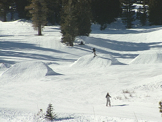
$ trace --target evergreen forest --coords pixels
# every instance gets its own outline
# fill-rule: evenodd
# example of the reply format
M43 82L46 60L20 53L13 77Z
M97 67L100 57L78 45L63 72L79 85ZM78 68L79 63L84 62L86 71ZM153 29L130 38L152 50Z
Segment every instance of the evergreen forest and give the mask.
M120 18L127 28L132 28L134 24L134 21L139 21L141 26L150 25L162 25L162 0L0 0L0 20L4 22L11 20L19 19L32 20L33 25L34 29L38 30L38 35L42 35L42 28L46 25L60 25L62 36L62 42L70 46L73 46L73 43L76 36L88 36L91 31L91 24L100 24L100 30L103 30L108 27L110 23L116 21L116 19ZM135 8L137 4L140 5L138 8Z

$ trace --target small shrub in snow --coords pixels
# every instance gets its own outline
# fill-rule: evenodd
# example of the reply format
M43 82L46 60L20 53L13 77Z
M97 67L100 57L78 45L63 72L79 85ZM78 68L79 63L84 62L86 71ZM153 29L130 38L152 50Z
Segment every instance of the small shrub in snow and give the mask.
M45 114L44 114L42 109L40 109L40 111L35 115L34 116L33 121L36 122L45 122L45 118L44 120L45 116Z
M129 93L131 92L127 90L123 90L123 93Z
M56 119L56 115L57 114L53 113L53 108L52 104L49 104L47 109L45 117L46 119L51 121L55 119Z
M122 97L121 96L117 96L116 99L122 100Z
M128 99L128 97L133 97L133 95L131 95L135 92L134 91L124 90L123 91L124 94L126 94L130 95L124 98ZM124 95L124 96L125 96L126 95Z
M162 113L162 101L160 101L159 104L160 108L159 106L160 111L159 109L160 113Z

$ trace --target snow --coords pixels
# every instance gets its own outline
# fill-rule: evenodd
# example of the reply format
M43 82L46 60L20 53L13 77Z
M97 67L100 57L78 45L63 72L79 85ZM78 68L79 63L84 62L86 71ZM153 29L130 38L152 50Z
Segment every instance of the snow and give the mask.
M66 122L148 122L161 122L162 118L159 112L158 104L162 97L162 53L161 48L162 30L162 26L152 26L140 28L129 29L125 29L119 19L117 22L113 23L104 31L100 31L98 25L92 25L92 31L89 37L77 37L75 42L74 47L68 47L61 43L61 35L59 26L46 26L43 30L43 36L36 36L37 32L33 30L31 22L21 20L10 22L0 22L0 107L0 122L35 122L34 116L35 116L41 108L45 114L49 103L52 103L54 110L58 117L55 121ZM111 99L112 107L106 107L106 100L105 96L108 91L112 97ZM92 48L96 48L97 57L93 57ZM85 45L79 45L80 41L84 41ZM46 120L38 120L42 122Z
M155 64L162 63L162 52L158 50L159 51L155 50L157 51L152 50L154 51L147 51L138 55L135 59L132 60L130 64Z
M102 54L95 56L97 57L93 57L93 56L89 54L90 55L86 55L81 57L70 66L75 67L79 67L84 68L82 67L89 68L98 68L105 67L113 65L119 65L123 63L121 63L111 55L109 54L105 55L107 54L100 55Z
M55 73L49 66L42 62L35 62L29 61L31 62L24 62L18 63L11 67L1 75L0 80L1 81L5 82L16 81L22 82L23 80L23 82L28 81L35 79L39 79L44 76L53 75L57 75L57 73Z

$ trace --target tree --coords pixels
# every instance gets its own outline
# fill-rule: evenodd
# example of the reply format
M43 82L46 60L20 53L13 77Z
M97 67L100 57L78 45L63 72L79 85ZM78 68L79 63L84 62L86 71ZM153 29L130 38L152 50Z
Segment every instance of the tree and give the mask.
M158 108L160 109L159 112L162 113L162 101L160 101L159 104L160 107Z
M148 5L148 1L150 0L143 0L143 7L141 16L140 21L142 25L146 25L147 20L148 16L147 17L148 13L147 12L148 10L146 6Z
M62 6L61 19L61 28L62 38L62 42L67 44L68 45L73 46L73 42L77 34L75 33L77 33L76 22L75 24L76 19L74 13L74 5L71 4L73 4L73 0L72 1L68 0L62 0L62 4L63 8Z
M46 21L47 16L47 14L46 16L48 10L46 6L46 4L44 0L32 0L32 4L31 2L30 6L27 6L26 9L28 9L30 13L31 15L32 13L32 21L34 29L38 30L38 35L42 35L42 29L47 23L47 19Z
M56 25L54 24L59 24L60 22L60 13L62 5L62 1L60 0L45 0L45 1L47 5L48 10L47 17L48 20L51 24Z
M107 27L107 24L109 24L115 21L115 17L116 18L120 15L121 11L120 2L119 0L93 0L92 5L92 6L93 22L97 23L101 25L100 29L103 30Z
M121 1L123 8L122 13L122 17L123 23L125 23L127 28L132 28L133 23L132 25L132 23L135 19L134 14L135 16L135 11L133 10L134 8L133 3L135 2L132 0L121 0Z
M56 114L53 113L53 108L52 104L49 104L46 112L45 118L52 121L53 120L56 118Z
M17 13L18 11L19 18L28 18L27 15L27 11L25 11L25 6L28 6L31 2L31 0L15 0L16 7Z
M161 5L162 7L162 0L149 0L149 21L151 24L151 25L155 24L153 25L161 25L162 23L162 10Z
M88 36L91 31L91 26L90 9L90 1L88 0L80 0L82 1L76 0L63 0L62 3L61 21L61 28L62 38L62 42L68 44L66 45L72 46L76 36Z
M80 0L82 1L78 1L75 8L75 13L77 20L76 19L78 31L77 33L77 36L89 36L89 34L91 31L91 20L92 16L91 11L91 0Z
M44 114L42 109L40 109L40 111L36 114L34 115L33 120L35 122L45 122L45 114Z
M14 5L14 0L0 0L0 12L3 16L4 20L5 23L7 21L7 17L6 19L7 15L6 17L7 14L12 7L13 3Z
M144 5L140 7L137 9L137 19L139 19L142 26L146 25L147 20L148 16L148 10L147 6L148 4L148 0L144 0L139 2Z

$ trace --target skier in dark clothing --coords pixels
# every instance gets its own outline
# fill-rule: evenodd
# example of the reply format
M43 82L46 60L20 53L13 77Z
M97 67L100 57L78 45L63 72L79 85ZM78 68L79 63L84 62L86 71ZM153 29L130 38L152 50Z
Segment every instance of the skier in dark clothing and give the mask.
M97 56L96 53L95 47L94 49L93 47L93 52L91 53L94 53L94 57Z
M106 95L107 103L106 101L106 105L107 107L109 103L109 106L111 106L111 102L110 99L111 97L108 92Z

